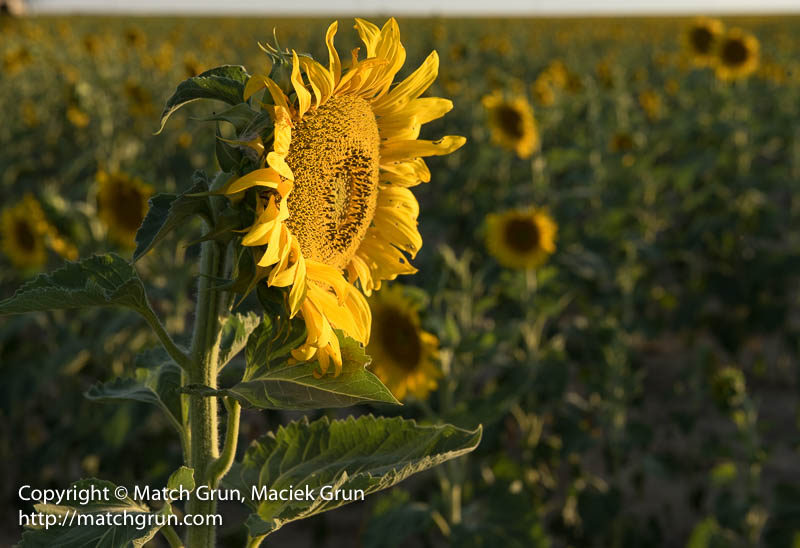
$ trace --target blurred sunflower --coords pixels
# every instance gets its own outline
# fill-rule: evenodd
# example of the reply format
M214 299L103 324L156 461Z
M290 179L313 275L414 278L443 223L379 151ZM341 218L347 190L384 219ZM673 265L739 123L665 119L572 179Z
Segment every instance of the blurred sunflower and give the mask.
M129 113L133 116L141 116L146 117L151 116L154 112L154 108L151 93L135 80L128 80L125 84L123 90L128 101Z
M760 44L756 37L738 28L729 30L721 41L717 50L718 60L716 64L716 76L722 80L732 80L746 78L758 69Z
M641 92L638 97L639 104L645 112L648 118L652 121L658 120L661 116L662 112L662 103L660 95L654 90L650 89Z
M32 61L32 56L26 48L23 47L6 53L3 58L3 69L8 75L12 75L19 71L26 65Z
M301 313L309 333L304 344L293 352L294 359L306 361L318 356L321 375L326 373L332 359L336 375L341 370L341 355L334 327L365 345L370 337L371 313L364 295L355 287L356 280L367 296L384 281L415 272L404 253L414 257L423 243L417 229L418 203L408 188L430 180L430 173L421 157L448 154L463 146L465 138L449 135L436 141L418 140L421 125L445 115L452 107L452 102L442 98L419 98L438 75L438 56L435 51L407 78L393 87L392 82L407 57L394 18L381 28L357 18L355 27L366 47L367 59L359 60L355 49L351 68L343 73L334 42L336 21L327 30L328 67L292 51L290 75L286 74L287 91L266 75L253 75L245 86L246 99L266 87L274 123L274 138L267 148L262 142L253 146L265 153L265 166L230 183L225 192L231 196L253 187L260 187L256 199L256 220L245 235L241 244L256 247L258 270L255 282L264 278L270 286L289 287L290 314ZM289 63L288 58L276 56L278 72Z
M404 400L409 393L422 400L427 398L429 393L437 388L437 379L442 376L436 364L438 356L438 339L433 335L421 329L418 308L413 301L405 296L401 287L391 286L374 293L368 302L372 311L372 335L366 350L373 360L369 368L390 390L398 400Z
M542 210L530 208L511 210L497 214L491 214L487 216L487 248L500 264L508 268L523 269L534 268L544 263L555 250L555 237L557 230L557 225L549 215Z
M506 99L501 92L497 91L483 98L482 102L488 113L488 121L492 134L492 140L501 146L514 150L520 158L529 158L538 147L540 142L538 130L531 105L524 97L519 95Z
M536 79L532 85L533 96L537 103L543 106L552 106L555 102L555 93L552 85L549 79L540 75Z
M714 64L716 47L724 31L724 25L720 20L703 17L697 17L687 29L684 38L685 44L691 59L694 64L698 66L706 66Z
M146 42L146 36L143 30L137 26L131 26L124 31L124 37L126 42L128 46L135 48L141 48L145 46Z
M44 213L39 203L32 195L26 194L20 202L15 205L4 208L0 217L0 233L2 237L2 250L16 267L22 269L40 268L46 261L45 235L48 231L48 224Z
M67 108L66 117L71 124L77 128L84 128L88 126L91 120L88 115L81 110L78 106L72 105Z
M97 194L98 212L100 218L107 228L111 238L126 247L133 247L135 235L144 218L148 208L148 201L153 192L153 188L140 180L123 173L107 173L103 171L99 171L96 176L99 187Z

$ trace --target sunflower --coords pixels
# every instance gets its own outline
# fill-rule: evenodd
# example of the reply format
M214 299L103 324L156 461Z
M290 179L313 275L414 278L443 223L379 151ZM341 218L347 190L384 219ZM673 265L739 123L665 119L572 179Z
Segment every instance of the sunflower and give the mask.
M488 122L492 133L492 141L504 147L515 150L518 156L523 159L530 157L539 145L539 135L531 104L522 96L516 95L510 99L506 99L501 92L497 91L485 97L482 102L487 111L489 118Z
M263 167L231 182L224 191L235 200L241 192L256 186L256 219L242 239L242 245L254 247L258 266L256 280L265 279L269 286L288 287L290 315L301 314L307 327L307 340L292 353L296 360L307 361L318 356L320 374L325 374L333 360L335 375L341 370L341 355L335 328L365 345L369 340L371 315L365 296L380 288L381 281L416 272L405 255L415 256L423 243L417 229L418 203L409 188L431 179L422 157L449 154L465 144L464 137L447 136L436 141L418 140L421 125L445 115L453 106L449 99L420 97L437 76L439 60L435 51L406 79L392 87L392 81L407 57L394 18L381 28L357 18L355 27L366 47L367 59L358 60L358 50L353 51L351 67L344 72L334 42L338 22L329 26L325 39L329 55L327 67L295 52L277 55L274 75L285 74L284 78L254 74L245 85L245 100L266 87L265 105L275 122L272 141L252 144L261 154Z
M705 66L712 65L716 62L715 53L716 47L724 31L724 26L720 20L703 17L697 17L687 29L684 38L686 47L693 63L698 66Z
M641 92L638 97L639 104L645 112L648 118L652 121L658 120L661 116L662 112L662 103L661 98L657 92L651 89L649 89Z
M369 301L372 312L372 335L366 351L373 359L370 369L390 390L398 400L403 400L409 393L420 399L425 399L431 391L437 388L437 379L442 376L436 364L438 353L438 339L433 335L421 329L418 309L412 301L405 296L401 287L394 285L373 294Z
M2 237L2 249L16 267L22 269L40 268L46 261L45 235L48 231L48 224L43 211L38 201L28 193L18 204L5 208L0 216L0 233Z
M759 42L755 36L740 29L735 28L729 30L719 44L717 51L716 76L722 80L732 80L745 78L751 74L758 68L760 47Z
M491 254L504 266L517 269L523 269L534 268L544 263L550 254L555 251L555 237L557 229L557 225L547 213L541 210L531 209L512 210L497 214L491 214L487 216L487 246Z
M127 247L133 247L135 235L143 220L148 208L148 201L153 192L153 188L139 179L131 177L123 173L108 173L100 170L97 175L99 186L97 197L99 217L106 226L112 239Z

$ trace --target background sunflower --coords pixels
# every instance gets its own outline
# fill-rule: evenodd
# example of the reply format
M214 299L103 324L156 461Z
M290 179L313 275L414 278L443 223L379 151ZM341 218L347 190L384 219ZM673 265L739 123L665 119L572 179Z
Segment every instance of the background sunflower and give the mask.
M531 105L524 96L516 95L507 99L501 91L496 91L484 97L482 102L488 113L488 123L493 142L501 146L515 151L520 158L529 158L539 146L540 142L539 134Z
M27 193L18 204L4 208L0 214L0 241L3 251L15 267L22 269L37 269L43 266L47 259L45 238L49 230L49 226L39 202L31 195Z
M716 52L719 42L724 32L724 25L720 20L706 17L696 17L684 32L684 40L686 49L693 63L697 66L705 66L714 65L717 59Z
M760 43L754 35L739 28L731 28L719 42L716 50L717 61L715 65L716 76L722 80L734 80L746 78L756 71L759 65L760 49Z
M415 301L406 296L402 286L395 284L373 293L369 300L372 313L372 335L366 351L372 358L370 368L392 392L398 400L403 400L410 394L421 400L426 399L431 391L437 388L437 380L442 375L437 365L438 353L438 338L421 329L418 305Z
M501 213L488 215L486 220L487 232L486 244L489 251L502 265L510 268L523 269L534 268L544 263L555 250L555 237L558 226L545 211L530 208L511 210Z
M135 235L143 220L148 208L148 201L153 193L153 187L136 178L120 172L108 173L100 170L95 177L98 183L97 198L98 215L105 225L111 238L121 245L133 248Z

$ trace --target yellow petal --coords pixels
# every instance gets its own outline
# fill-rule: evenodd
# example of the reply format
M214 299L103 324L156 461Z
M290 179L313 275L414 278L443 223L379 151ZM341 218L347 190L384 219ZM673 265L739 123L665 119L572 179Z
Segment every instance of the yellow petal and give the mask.
M267 154L267 164L281 176L292 181L294 181L293 173L285 160L285 156L273 151Z
M438 74L439 59L436 51L433 51L417 70L410 75L388 93L375 101L373 104L373 111L379 116L390 114L392 109L401 106L407 102L417 98L433 83Z
M291 78L290 78L298 100L298 113L301 118L310 108L311 100L311 95L303 82L300 71L299 60L296 52L293 50L293 58Z
M416 220L411 218L404 210L397 208L376 208L376 212L373 222L375 226L386 240L397 246L401 246L411 253L413 257L422 245L422 238L418 231Z
M331 286L339 299L339 303L343 304L348 294L348 285L341 272L335 267L317 261L309 260L307 263L307 275L309 279Z
M408 215L415 219L419 216L419 205L417 200L412 192L406 188L397 186L380 188L377 204L378 207L391 207L404 209Z
M334 39L338 26L338 21L334 21L328 28L326 34L326 43L329 54L329 70L334 82L334 87L339 83L341 76L341 64L340 59L334 45Z
M377 26L365 20L359 18L355 18L355 26L361 39L367 48L367 57L376 57L376 47L380 31Z
M243 95L244 100L248 100L253 95L264 88L268 87L267 81L271 81L268 77L262 74L253 74L246 83Z
M316 98L315 107L325 103L332 93L334 84L330 72L314 60L309 58L303 57L301 63L307 75L314 94Z
M394 141L382 144L380 154L381 164L396 161L401 161L410 159L436 155L444 155L449 154L461 147L466 141L465 137L457 136L447 136L436 141L418 140Z
M423 159L417 158L409 161L381 165L380 180L386 182L405 187L415 186L421 182L429 182L431 175L429 170Z
M263 168L251 172L237 179L230 184L225 191L226 194L232 194L243 191L254 186L263 186L271 188L276 188L281 179L279 174L273 168Z

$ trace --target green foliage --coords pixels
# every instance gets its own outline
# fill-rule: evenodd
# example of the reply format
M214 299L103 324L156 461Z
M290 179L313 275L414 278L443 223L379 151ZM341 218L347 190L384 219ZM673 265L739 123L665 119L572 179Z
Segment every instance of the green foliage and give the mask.
M300 345L305 338L305 327L302 321L293 321L285 334L281 330L275 331L266 316L250 335L245 353L247 364L242 381L229 388L214 390L196 386L188 386L187 392L232 397L245 406L266 409L282 409L301 410L346 407L368 402L399 403L378 378L366 368L371 361L359 343L338 331L343 361L341 373L337 376L321 376L317 374L319 367L318 361L298 363L291 362L290 351Z
M212 99L226 102L231 105L236 105L242 102L243 98L244 87L249 75L243 66L225 65L208 70L179 84L172 96L168 99L161 115L160 127L157 133L161 132L170 116L176 111L187 104L202 99Z
M210 219L211 213L207 197L197 195L208 192L209 185L207 178L203 172L197 171L193 177L193 184L185 191L179 194L157 194L150 199L148 212L136 234L136 248L133 255L134 263L146 254L172 231L186 223L196 216Z
M366 495L388 488L412 475L469 452L478 446L481 436L481 428L470 432L450 426L419 426L413 421L364 416L340 421L329 421L326 417L311 423L304 421L290 423L276 432L253 442L230 482L241 487L249 505L255 512L246 523L252 537L267 535L292 521L337 508L351 501L340 496L338 500L325 500L319 491L324 488L343 491L359 489ZM269 489L285 489L291 486L307 486L314 491L314 500L279 501L255 500L249 496L252 486Z
M0 302L0 315L19 314L38 311L105 306L117 306L126 307L146 314L149 309L142 283L133 267L118 255L111 253L103 255L97 255L65 266L48 274L41 274L21 287L12 297Z
M118 378L111 381L93 386L85 394L88 399L113 403L119 400L132 400L155 405L160 408L179 433L183 433L182 418L182 405L180 397L181 377L181 369L160 350L151 351L137 357L137 363L144 363L145 367L138 367L135 371L134 377L126 378Z
M38 504L34 506L36 511L52 517L58 525L28 530L23 535L19 548L50 548L54 546L66 548L141 548L155 535L166 517L172 513L172 507L167 503L160 510L153 512L146 506L127 497L120 500L114 494L116 486L110 482L94 479L89 479L76 482L70 486L80 490L94 488L107 491L108 501L93 500L86 504L55 505L51 504ZM127 511L130 520L137 520L130 524L117 526L113 525L78 526L80 519L79 514L95 514L96 523L108 524L104 515L109 514L113 520L115 515ZM155 520L153 514L160 514ZM148 525L139 527L138 523Z

